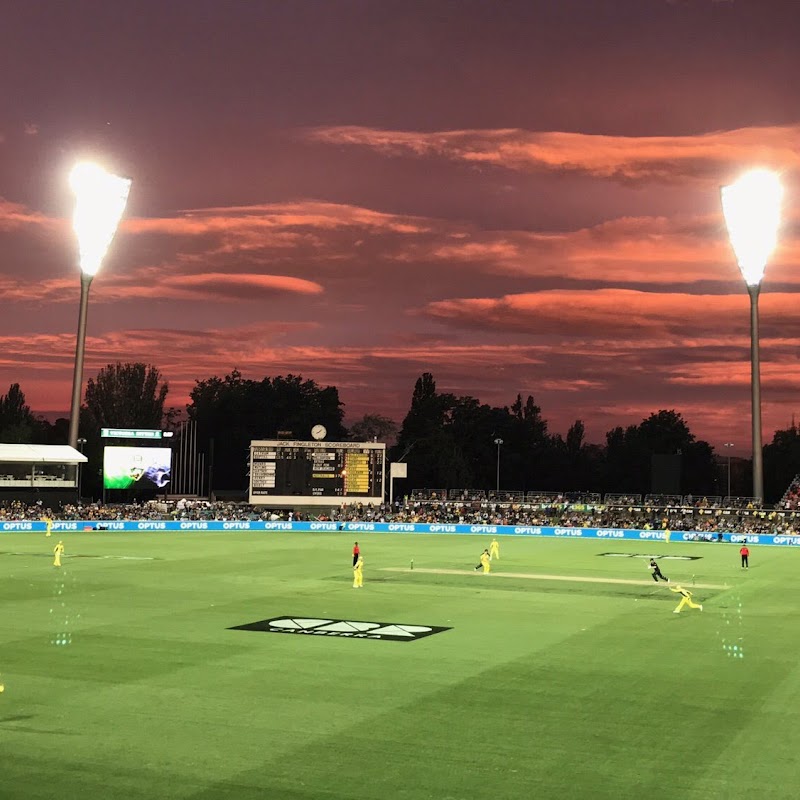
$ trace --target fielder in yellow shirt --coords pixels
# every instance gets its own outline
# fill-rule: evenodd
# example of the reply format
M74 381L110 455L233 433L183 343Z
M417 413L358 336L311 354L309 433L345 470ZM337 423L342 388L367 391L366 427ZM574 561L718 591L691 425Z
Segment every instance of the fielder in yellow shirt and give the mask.
M46 523L46 537L50 537L52 533L53 524L53 520L48 517L42 517L42 521Z
M691 608L695 608L701 611L703 610L703 605L694 603L691 599L693 593L679 586L669 587L671 591L682 595L682 599L676 609L674 609L673 613L680 613L684 605L687 605Z
M671 532L668 528L664 530L664 535L665 543L669 543L670 541Z
M353 588L363 588L363 557L359 555L357 560L353 568L354 581Z
M64 552L64 546L62 541L59 541L57 545L53 548L54 558L54 566L58 567L62 567L61 561L61 557Z
M489 573L490 571L490 554L488 549L485 549L480 556L480 562L475 568L476 571L482 568L484 574Z
M490 544L490 561L496 558L499 560L499 544L495 537Z

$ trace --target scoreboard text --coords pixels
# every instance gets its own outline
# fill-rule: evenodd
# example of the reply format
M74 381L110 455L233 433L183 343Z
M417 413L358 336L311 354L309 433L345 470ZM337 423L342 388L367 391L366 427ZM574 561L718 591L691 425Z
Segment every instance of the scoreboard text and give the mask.
M356 501L378 503L383 502L385 443L298 441L251 441L250 470L250 502L254 504L273 505L297 504L320 505Z

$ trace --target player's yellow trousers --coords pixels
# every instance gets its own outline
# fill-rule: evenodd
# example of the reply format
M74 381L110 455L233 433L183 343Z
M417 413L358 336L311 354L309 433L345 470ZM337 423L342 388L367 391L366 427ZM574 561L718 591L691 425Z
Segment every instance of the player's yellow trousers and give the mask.
M690 597L683 597L681 601L678 605L674 611L674 613L680 613L685 604L691 608L699 609L703 607L702 606L693 602Z
M354 570L354 579L353 588L359 588L363 587L363 572L360 570Z
M499 549L497 548L492 548L490 552L490 559L495 559L495 558L499 560Z

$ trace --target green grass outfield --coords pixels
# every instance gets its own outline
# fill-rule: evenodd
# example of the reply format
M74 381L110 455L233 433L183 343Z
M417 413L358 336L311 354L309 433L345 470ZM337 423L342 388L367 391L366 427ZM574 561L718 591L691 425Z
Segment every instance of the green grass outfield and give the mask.
M352 590L351 533L63 533L67 556L62 571L52 567L51 550L59 535L0 533L0 762L0 798L79 800L263 800L504 800L512 798L681 798L797 798L800 723L799 550L752 547L750 572L739 569L738 545L501 538L501 559L488 577L472 571L489 536L358 534L365 558L365 589ZM228 628L278 616L338 619L449 627L449 631L408 642L252 632ZM695 561L662 560L663 573L691 588L706 610L674 614L677 596L651 582L642 558L600 556L605 552L700 556Z

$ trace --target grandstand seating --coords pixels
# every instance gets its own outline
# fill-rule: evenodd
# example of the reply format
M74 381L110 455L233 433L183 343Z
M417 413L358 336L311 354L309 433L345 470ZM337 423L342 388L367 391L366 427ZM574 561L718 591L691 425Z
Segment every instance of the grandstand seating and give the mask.
M647 494L644 498L644 503L646 506L667 507L679 507L683 505L683 496L679 495L663 494Z
M470 502L480 502L486 500L486 493L484 490L468 489L450 489L447 493L447 499L451 501Z
M609 506L642 506L642 496L639 494L629 494L607 493L605 496L605 504Z
M589 505L599 505L602 501L602 497L600 493L584 492L564 492L564 498L567 503Z
M492 490L487 493L487 500L491 503L523 503L525 500L525 493L521 491L500 491Z
M795 510L800 509L800 475L796 475L784 494L781 500L776 507L783 509Z
M563 493L546 492L538 491L528 491L525 497L527 503L534 505L555 505L564 503L564 497Z
M501 490L483 490L461 488L439 490L423 489L413 490L407 498L413 502L440 502L501 503L525 504L535 506L581 505L592 506L602 505L624 507L719 509L743 509L757 510L763 508L763 502L755 497L717 496L701 496L669 494L648 494L643 497L639 494L608 493L603 497L600 493L586 492L519 491ZM787 491L778 507L800 508L800 474ZM783 502L794 502L794 506L784 506Z
M763 502L761 499L754 497L740 497L726 496L723 500L723 507L731 509L761 509L763 506Z

